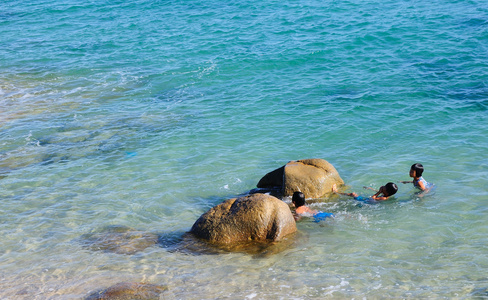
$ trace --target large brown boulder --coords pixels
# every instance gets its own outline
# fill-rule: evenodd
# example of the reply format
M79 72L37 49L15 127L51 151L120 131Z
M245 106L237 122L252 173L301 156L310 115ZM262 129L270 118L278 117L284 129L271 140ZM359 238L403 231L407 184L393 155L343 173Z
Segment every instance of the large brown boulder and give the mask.
M278 241L287 235L297 231L296 224L290 209L286 203L272 196L264 194L254 194L242 197L230 199L212 208L198 219L194 224L190 232L197 237L218 245L225 245L243 243L254 241Z
M290 161L285 165L267 174L261 179L257 185L258 188L274 188L279 187L282 192L282 196L292 196L295 191L300 191L304 193L307 198L319 198L331 192L334 184L338 186L344 184L344 182L332 164L322 159L303 159L305 160Z

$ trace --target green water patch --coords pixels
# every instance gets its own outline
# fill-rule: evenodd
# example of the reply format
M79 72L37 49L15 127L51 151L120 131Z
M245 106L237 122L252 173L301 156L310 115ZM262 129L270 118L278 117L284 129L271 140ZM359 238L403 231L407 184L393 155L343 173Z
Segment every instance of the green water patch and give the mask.
M483 287L485 288L474 288L470 294L468 295L474 299L488 299L488 287Z
M54 163L61 163L95 155L97 156L111 154L120 149L124 149L124 139L115 133L105 132L88 132L84 130L79 132L72 131L68 133L54 134L49 136L36 137L30 134L26 138L26 143L18 146L12 150L8 151L0 152L0 174L6 175L11 171L35 165L46 165ZM123 152L119 154L123 157Z
M162 112L158 110L142 111L140 115L132 116L127 113L103 112L106 108L98 106L94 111L90 108L72 110L68 112L62 111L39 112L32 115L18 115L19 119L6 120L6 126L2 130L5 136L0 147L0 175L5 176L12 171L35 165L45 165L72 161L82 158L91 158L115 160L133 157L159 137L186 124L178 115ZM106 117L99 117L101 112Z

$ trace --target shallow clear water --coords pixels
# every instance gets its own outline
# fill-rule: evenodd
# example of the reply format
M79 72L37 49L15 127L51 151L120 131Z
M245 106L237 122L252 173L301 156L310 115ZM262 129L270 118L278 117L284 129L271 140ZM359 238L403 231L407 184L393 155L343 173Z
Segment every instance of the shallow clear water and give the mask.
M486 201L488 197L488 9L485 1L307 1L296 3L273 1L71 1L5 1L0 4L0 213L0 299L80 299L95 290L123 281L147 282L169 286L164 296L171 299L262 298L457 298L488 297ZM335 213L336 218L319 224L308 221L299 222L296 243L279 254L261 257L240 253L213 255L191 255L155 246L130 256L87 249L78 241L82 235L118 224L166 236L182 236L209 207L254 188L261 176L291 160L320 157L333 163L352 191L368 195L362 186L378 187L388 181L408 180L409 165L420 161L425 167L424 177L438 186L435 194L418 199L410 185L402 185L393 200L377 205L361 205L342 196L311 203L312 208Z

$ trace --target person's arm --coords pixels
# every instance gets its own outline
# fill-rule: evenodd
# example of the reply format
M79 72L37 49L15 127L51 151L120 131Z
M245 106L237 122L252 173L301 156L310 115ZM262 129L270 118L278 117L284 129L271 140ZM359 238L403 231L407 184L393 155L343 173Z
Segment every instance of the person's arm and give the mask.
M419 180L418 183L418 187L423 191L425 191L427 188L422 180Z
M371 196L371 198L377 201L383 201L388 199L390 197L378 196L375 195Z
M356 193L346 193L336 192L337 194L353 197L358 197L358 194Z
M388 199L388 197L383 196L379 196L382 192L381 190L379 191L375 194L371 196L371 198L377 201L383 201Z
M339 192L337 189L335 183L332 188L332 192L337 194L342 195L353 197L358 197L358 194L354 193L347 193Z

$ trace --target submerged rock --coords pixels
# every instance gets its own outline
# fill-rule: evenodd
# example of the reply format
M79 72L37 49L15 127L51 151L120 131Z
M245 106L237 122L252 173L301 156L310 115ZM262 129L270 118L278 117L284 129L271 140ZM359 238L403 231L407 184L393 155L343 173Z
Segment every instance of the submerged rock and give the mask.
M344 182L332 164L322 159L303 159L305 160L290 161L285 165L267 174L258 182L257 187L263 189L281 189L283 197L292 196L295 191L300 191L304 193L307 198L319 198L331 192L334 184L338 186L344 184Z
M124 226L110 226L99 232L82 235L82 242L84 245L92 250L98 250L122 254L133 254L142 251L148 247L155 245L158 241L158 235L151 233L137 230Z
M485 288L477 288L473 289L469 296L474 299L488 299L488 288L484 287Z
M256 243L266 243L280 241L286 236L297 231L296 224L292 214L287 204L273 196L262 194L255 194L227 200L211 209L200 217L194 224L190 232L195 236L217 246L219 248L230 251L237 250L242 250Z
M104 290L98 291L91 294L84 299L89 300L132 300L136 299L141 300L147 300L160 299L160 294L168 289L167 287L158 285L143 283L132 283L122 282L108 288Z
M172 251L193 255L219 255L238 252L241 253L245 253L257 258L260 257L266 257L270 255L276 254L299 245L303 238L303 234L300 232L296 232L288 235L279 241L255 241L241 242L226 244L214 244L202 239L201 239L190 233L186 234L181 242L172 249Z

